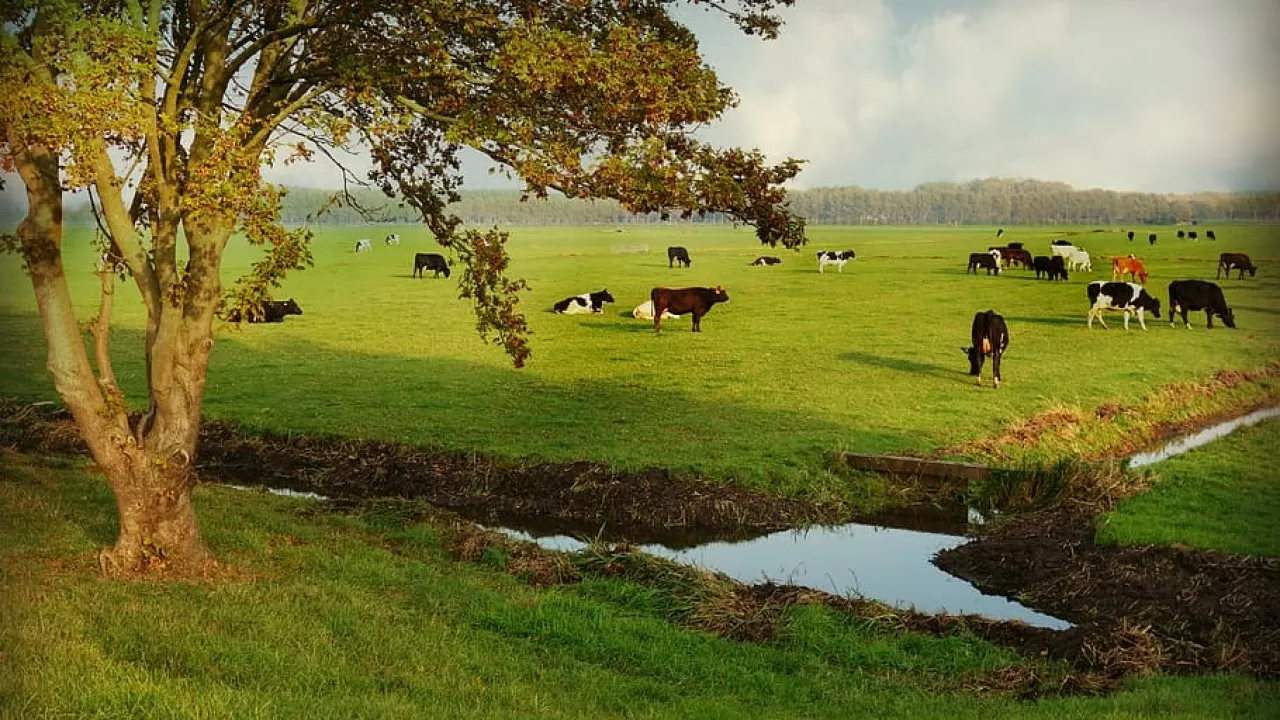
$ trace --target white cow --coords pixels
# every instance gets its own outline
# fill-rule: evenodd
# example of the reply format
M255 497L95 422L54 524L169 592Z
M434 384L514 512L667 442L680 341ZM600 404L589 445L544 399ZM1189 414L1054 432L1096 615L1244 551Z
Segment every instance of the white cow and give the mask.
M396 246L400 245L400 237L397 233L392 233L387 235L384 239L384 243L388 246L395 245Z
M1081 270L1092 272L1091 262L1089 254L1084 250L1076 247L1065 259L1068 269L1072 271Z
M637 319L646 320L653 320L653 304L651 300L647 300L636 307L633 311L633 317ZM672 314L668 311L664 311L662 318L667 319L677 318L680 316Z
M1080 249L1070 245L1051 245L1050 248L1051 252L1051 256L1060 256L1064 258L1064 261L1069 260L1071 254Z
M355 253L367 252L371 251L372 244L372 240L368 238L363 238L356 241L354 249Z

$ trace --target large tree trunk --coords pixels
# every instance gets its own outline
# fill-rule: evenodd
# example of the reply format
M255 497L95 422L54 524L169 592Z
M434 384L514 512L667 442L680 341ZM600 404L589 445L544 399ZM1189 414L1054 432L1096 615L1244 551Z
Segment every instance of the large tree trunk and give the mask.
M117 501L120 524L119 536L114 546L101 551L99 558L103 570L133 572L170 569L187 570L200 567L212 559L201 538L191 498L197 478L185 458L163 463L144 452L122 452L119 462L104 466Z

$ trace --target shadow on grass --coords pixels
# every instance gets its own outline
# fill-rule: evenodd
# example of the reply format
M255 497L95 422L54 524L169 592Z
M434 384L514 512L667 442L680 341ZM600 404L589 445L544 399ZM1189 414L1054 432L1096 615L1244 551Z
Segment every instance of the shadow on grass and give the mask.
M1019 323L1046 324L1049 325L1069 325L1084 324L1086 315L1082 312L1080 316L1034 317L1025 317L1005 316L1006 322Z
M858 352L848 352L837 355L840 360L917 375L925 374L956 381L970 382L968 372L960 366L966 364L967 359L957 363L957 369L892 357L884 357ZM964 358L962 354L957 345L957 358Z

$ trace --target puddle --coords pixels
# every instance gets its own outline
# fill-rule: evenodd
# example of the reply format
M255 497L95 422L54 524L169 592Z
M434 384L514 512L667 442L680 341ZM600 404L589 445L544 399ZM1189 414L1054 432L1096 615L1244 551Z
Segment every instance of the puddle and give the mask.
M1062 630L1071 624L1032 610L1005 598L983 594L970 584L937 568L930 561L937 552L964 544L968 538L959 535L901 529L869 524L849 524L840 526L777 531L751 539L736 541L721 540L681 548L655 543L639 544L641 551L719 572L741 582L752 584L768 581L812 588L840 595L854 594L925 613L975 614L998 620L1019 620L1034 626ZM494 528L517 539L530 540L547 549L570 552L585 548L585 542L567 535L506 527Z
M1128 468L1143 467L1189 451L1221 438L1241 427L1255 424L1269 418L1280 416L1280 406L1257 410L1249 414L1211 427L1168 444L1156 451L1136 454L1130 457L1125 464Z
M328 497L316 493L299 491L281 488L272 488L252 487L230 484L222 484L223 487L244 491L255 491L264 490L268 493L281 496L319 500L328 500Z

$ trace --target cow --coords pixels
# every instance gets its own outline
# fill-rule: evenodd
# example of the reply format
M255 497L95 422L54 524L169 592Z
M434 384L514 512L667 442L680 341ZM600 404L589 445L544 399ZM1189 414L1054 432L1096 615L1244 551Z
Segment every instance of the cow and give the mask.
M1252 263L1248 255L1241 253L1222 253L1219 258L1218 271L1215 280L1222 275L1224 269L1228 280L1230 272L1233 268L1239 270L1239 274L1238 279L1243 279L1244 272L1247 270L1251 277L1255 277L1257 268Z
M1052 241L1051 242L1051 246L1071 246L1074 244L1072 242L1065 239L1057 239Z
M837 266L838 272L842 273L842 270L845 263L855 258L857 254L852 250L847 250L843 251L818 251L816 254L819 266L819 272L822 273L827 265L832 264Z
M385 236L384 241L385 245L390 246L400 246L400 237L397 233L392 233Z
M300 307L293 298L285 301L276 301L268 300L263 303L260 311L243 314L237 309L229 312L226 317L228 322L239 322L243 320L252 323L281 323L287 315L302 315L303 313Z
M1004 230L1003 228L999 228L996 234L996 238L998 239L1004 234Z
M1059 256L1050 257L1046 256L1038 256L1034 258L1033 265L1036 274L1036 278L1039 279L1042 273L1051 281L1060 279L1065 281L1069 279L1065 263L1063 258Z
M751 266L769 266L781 264L781 259L773 256L763 256L755 259L751 264Z
M1186 233L1182 230L1178 230L1177 233L1177 238L1180 239L1184 239Z
M1148 236L1149 245L1154 245L1157 240L1157 233L1150 233Z
M1066 259L1067 268L1073 271L1082 270L1092 272L1091 262L1089 254L1084 249L1076 248L1072 252Z
M1015 248L1011 246L1008 249L1002 252L1002 258L1007 260L1009 265L1019 264L1026 269L1032 269L1033 265L1033 259L1029 251L1021 248Z
M653 304L652 300L646 300L635 308L632 314L635 319L652 320L654 316L653 311ZM665 310L663 314L663 319L671 319L681 317Z
M371 251L372 243L371 239L365 238L357 240L354 247L354 252L358 253Z
M1132 255L1125 257L1113 257L1112 266L1113 264L1112 281L1119 281L1125 274L1129 274L1131 280L1144 284L1148 281L1148 274L1140 260Z
M1104 329L1108 328L1101 314L1105 310L1121 310L1124 314L1124 327L1128 331L1130 315L1136 312L1142 330L1147 330L1144 319L1144 312L1150 310L1157 320L1160 316L1160 302L1150 295L1139 283L1123 282L1093 281L1087 287L1087 293L1091 306L1087 316L1088 328L1092 328L1093 319L1097 318Z
M1009 343L1008 331L1003 317L993 310L989 310L975 314L971 330L972 346L960 349L968 356L970 364L970 375L975 376L977 385L981 386L981 370L987 356L992 356L994 387L998 390L1001 380L1000 368L1002 355Z
M1197 231L1188 231L1188 238L1191 240L1196 240L1198 239L1198 235Z
M1135 232L1133 231L1128 231L1127 234L1127 238L1129 242L1133 241L1135 236Z
M1216 233L1212 230L1208 230L1206 233L1206 239L1212 241L1216 241Z
M1007 247L1014 250L1021 249L1024 247L1022 242L1007 242Z
M653 305L655 333L659 333L661 320L669 312L677 315L693 313L692 332L700 332L700 320L715 304L729 302L729 297L722 285L715 288L699 287L677 288L656 287L651 290L650 299Z
M415 253L413 276L420 278L425 277L425 270L433 271L433 277L438 277L442 272L447 279L450 275L450 269L445 259L442 255L434 253Z
M669 262L669 268L673 267L673 264L681 264L687 268L691 267L691 261L686 248L681 246L669 246L667 251Z
M554 304L552 310L559 314L575 314L602 313L603 303L611 303L615 301L614 297L603 287L601 291L583 294L566 298Z
M986 253L970 253L966 274L970 271L977 275L977 269L981 267L986 269L986 274L990 275L994 272L998 277L1000 270L1000 254L998 250L993 250Z
M1170 327L1175 326L1175 316L1180 313L1185 327L1189 329L1188 310L1198 311L1203 309L1206 313L1207 327L1211 330L1213 315L1218 315L1226 326L1235 329L1233 310L1226 305L1222 289L1217 284L1199 280L1178 280L1170 283L1168 288Z
M1050 246L1050 257L1062 257L1065 259L1069 257L1071 253L1078 249L1070 243L1060 244L1056 243Z

